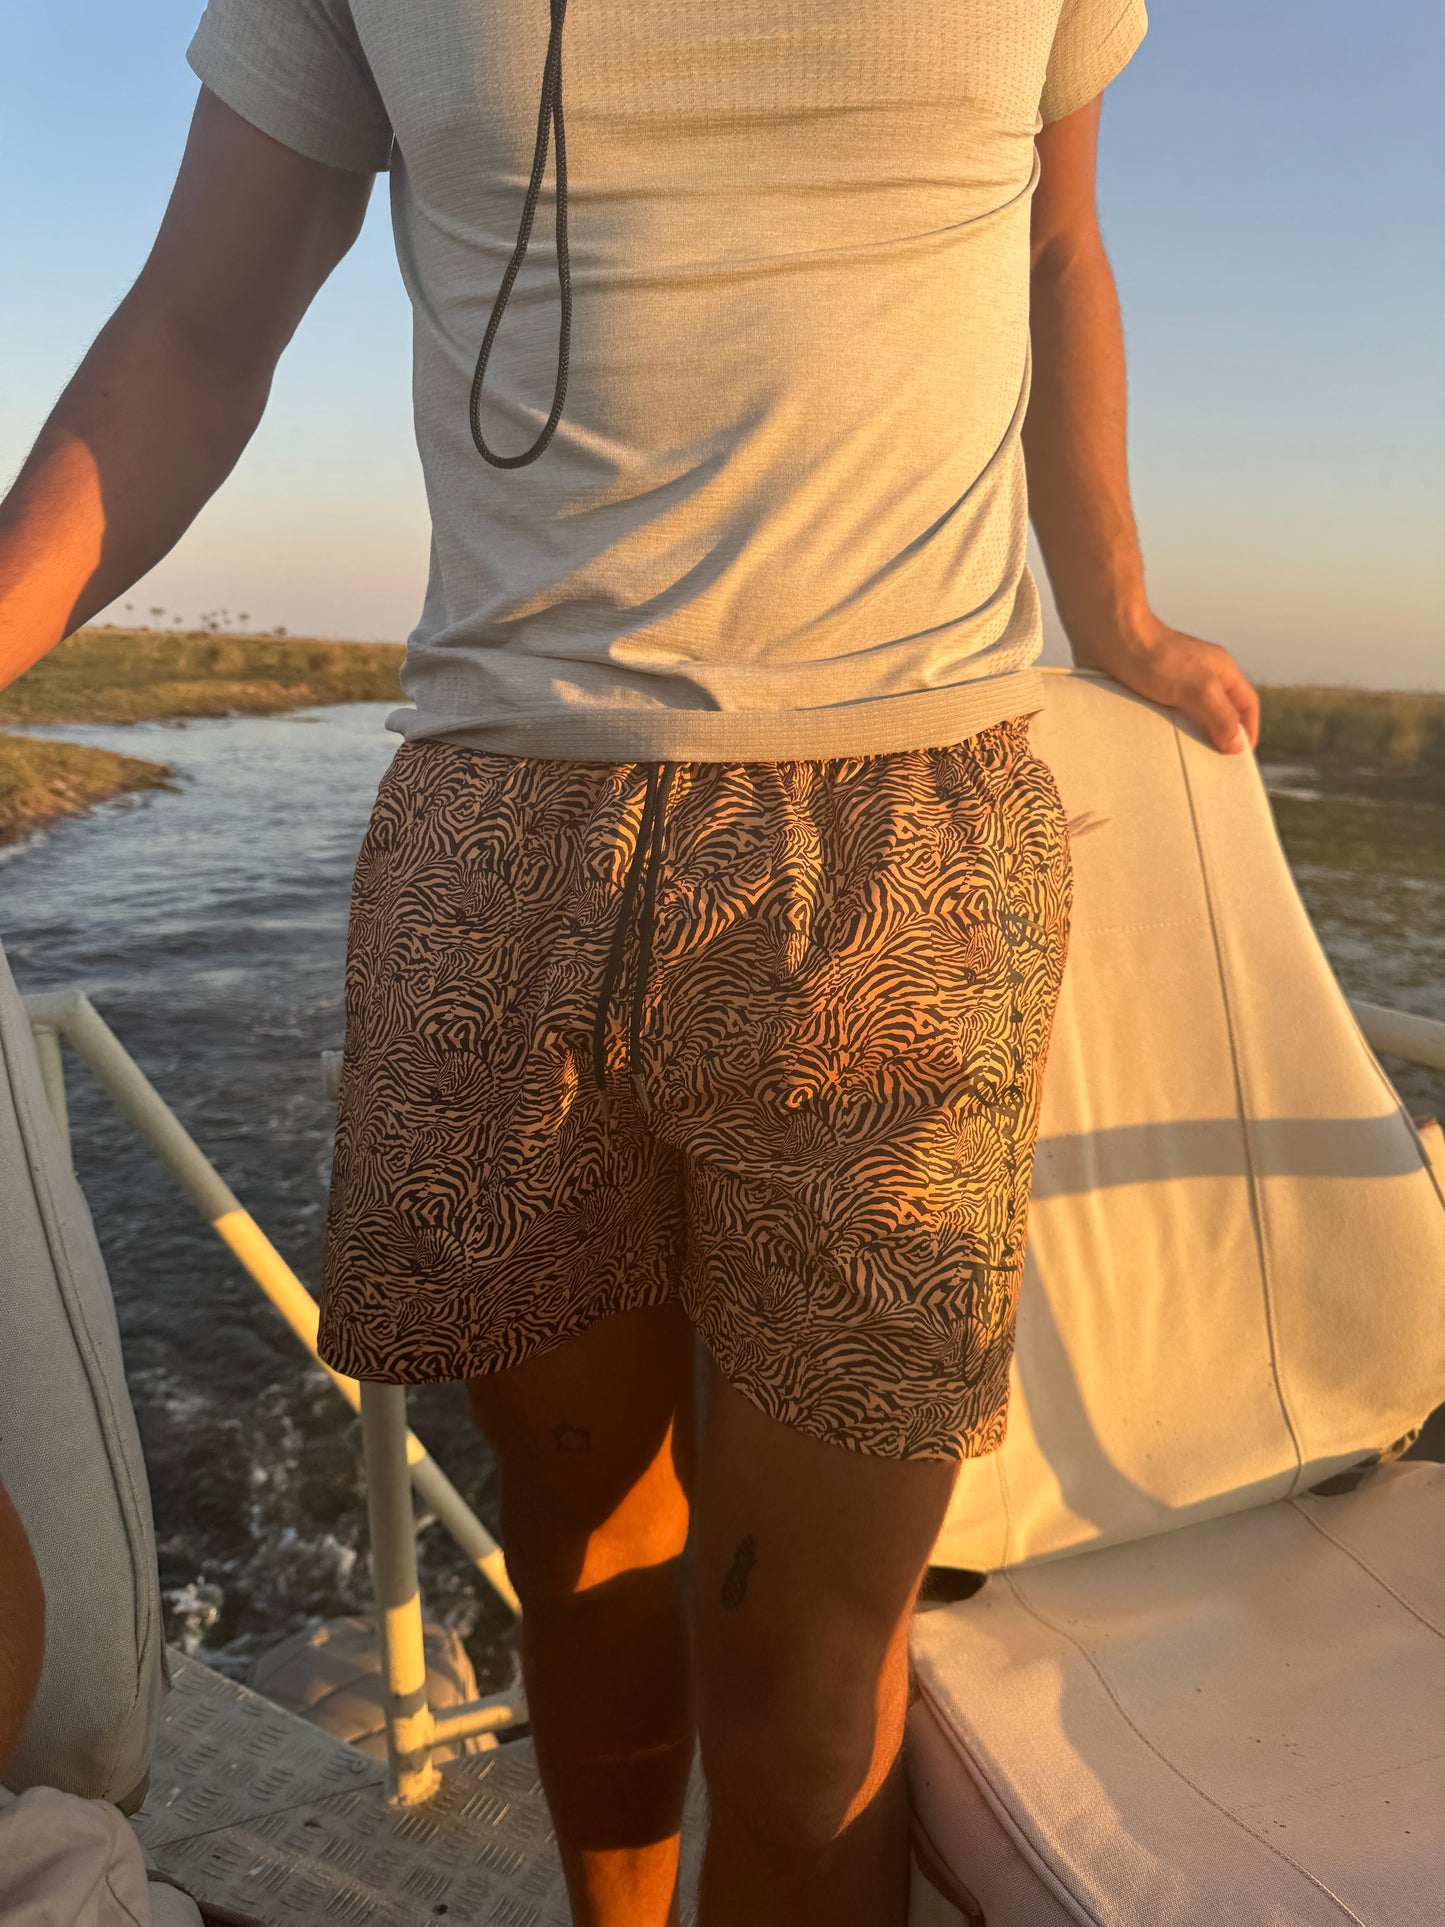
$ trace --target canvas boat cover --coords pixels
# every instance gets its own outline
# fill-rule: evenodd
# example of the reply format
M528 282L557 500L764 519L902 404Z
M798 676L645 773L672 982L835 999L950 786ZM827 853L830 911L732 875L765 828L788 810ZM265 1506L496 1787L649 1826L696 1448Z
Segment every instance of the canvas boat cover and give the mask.
M1430 1464L1388 1465L1360 1481L1339 1474L1397 1446L1445 1396L1445 1207L1418 1135L1358 1032L1293 887L1251 759L1218 757L1167 713L1090 676L1053 674L1034 740L1055 771L1073 828L1077 892L1074 937L1048 1069L1008 1437L1000 1453L965 1465L935 1558L993 1575L975 1596L918 1616L909 1753L917 1812L936 1861L979 1900L990 1927L1156 1927L1438 1926L1445 1909L1445 1473ZM937 1893L920 1890L915 1920L939 1918ZM1311 1496L1330 1477L1353 1490Z
M1076 897L1070 951L1046 1074L1007 1438L1000 1453L964 1464L935 1561L976 1571L1125 1540L1298 1493L1371 1452L1386 1452L1445 1398L1445 1204L1420 1136L1360 1034L1293 885L1252 758L1219 756L1168 713L1093 675L1052 671L1032 740L1055 772L1072 829Z

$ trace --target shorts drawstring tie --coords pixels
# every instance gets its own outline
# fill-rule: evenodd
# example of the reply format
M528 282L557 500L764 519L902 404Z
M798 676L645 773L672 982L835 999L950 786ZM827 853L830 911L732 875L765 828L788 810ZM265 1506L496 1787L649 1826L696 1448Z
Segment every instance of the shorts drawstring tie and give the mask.
M642 1111L652 1109L641 1071L644 1003L652 957L658 881L662 856L666 808L676 771L675 763L649 765L642 813L635 846L623 887L616 926L600 989L593 1030L593 1071L605 1121L611 1121L606 1088L607 1025L624 964L628 934L640 887L641 907L636 963L626 1044L625 1067Z

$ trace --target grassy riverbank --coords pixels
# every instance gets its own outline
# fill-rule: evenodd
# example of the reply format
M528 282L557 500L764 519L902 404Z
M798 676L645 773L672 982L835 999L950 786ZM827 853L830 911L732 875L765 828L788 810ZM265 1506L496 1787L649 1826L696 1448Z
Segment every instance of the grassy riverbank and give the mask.
M199 633L179 634L103 629L77 633L0 695L0 844L17 841L49 821L79 812L120 793L167 785L168 769L97 748L31 739L4 733L3 724L124 723L267 713L348 701L400 701L401 646Z
M236 635L99 629L79 632L0 695L0 732L8 724L116 723L267 713L348 701L401 701L398 673L404 652L399 645ZM1300 768L1314 785L1334 793L1398 797L1445 803L1445 695L1304 687L1264 688L1261 761ZM125 791L165 785L165 767L86 747L42 742L0 733L0 843L17 840L44 823Z
M108 723L266 713L347 701L402 701L398 675L404 651L397 645L223 635L90 630L65 641L0 696L0 728L7 723Z
M1356 794L1445 803L1445 695L1420 692L1380 692L1346 688L1274 687L1262 689L1261 762L1298 766L1309 772L1317 786L1333 794Z
M168 787L171 774L164 766L99 749L60 742L28 740L0 733L0 845L21 839L60 817L80 812L122 793Z

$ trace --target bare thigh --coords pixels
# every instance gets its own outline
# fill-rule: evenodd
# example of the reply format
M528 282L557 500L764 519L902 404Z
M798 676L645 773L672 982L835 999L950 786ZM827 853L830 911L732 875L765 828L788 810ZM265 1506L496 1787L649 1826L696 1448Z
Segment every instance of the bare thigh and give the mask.
M671 1304L607 1317L583 1334L524 1364L468 1382L474 1416L497 1453L501 1480L502 1540L524 1606L595 1588L627 1571L680 1555L688 1528L688 1498L694 1479L691 1328L681 1310Z

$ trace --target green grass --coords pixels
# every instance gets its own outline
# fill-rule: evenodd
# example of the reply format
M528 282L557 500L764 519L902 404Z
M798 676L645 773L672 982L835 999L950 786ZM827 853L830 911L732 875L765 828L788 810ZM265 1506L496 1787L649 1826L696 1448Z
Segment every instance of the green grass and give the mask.
M398 672L404 653L401 646L195 633L106 630L82 631L59 646L0 695L0 724L116 723L276 712L347 701L401 701ZM118 793L166 786L171 773L163 766L92 747L29 739L0 733L0 843L16 841L48 821L84 810Z
M50 821L81 811L121 793L169 786L171 774L164 766L99 749L60 742L27 739L0 733L0 844L17 841Z
M0 723L114 723L247 713L273 713L300 707L351 701L402 701L398 672L404 655L401 645L90 629L69 638L0 695Z
M1346 688L1272 687L1261 689L1262 710L1260 754L1262 761L1306 766L1328 789L1445 802L1445 694L1372 691Z

